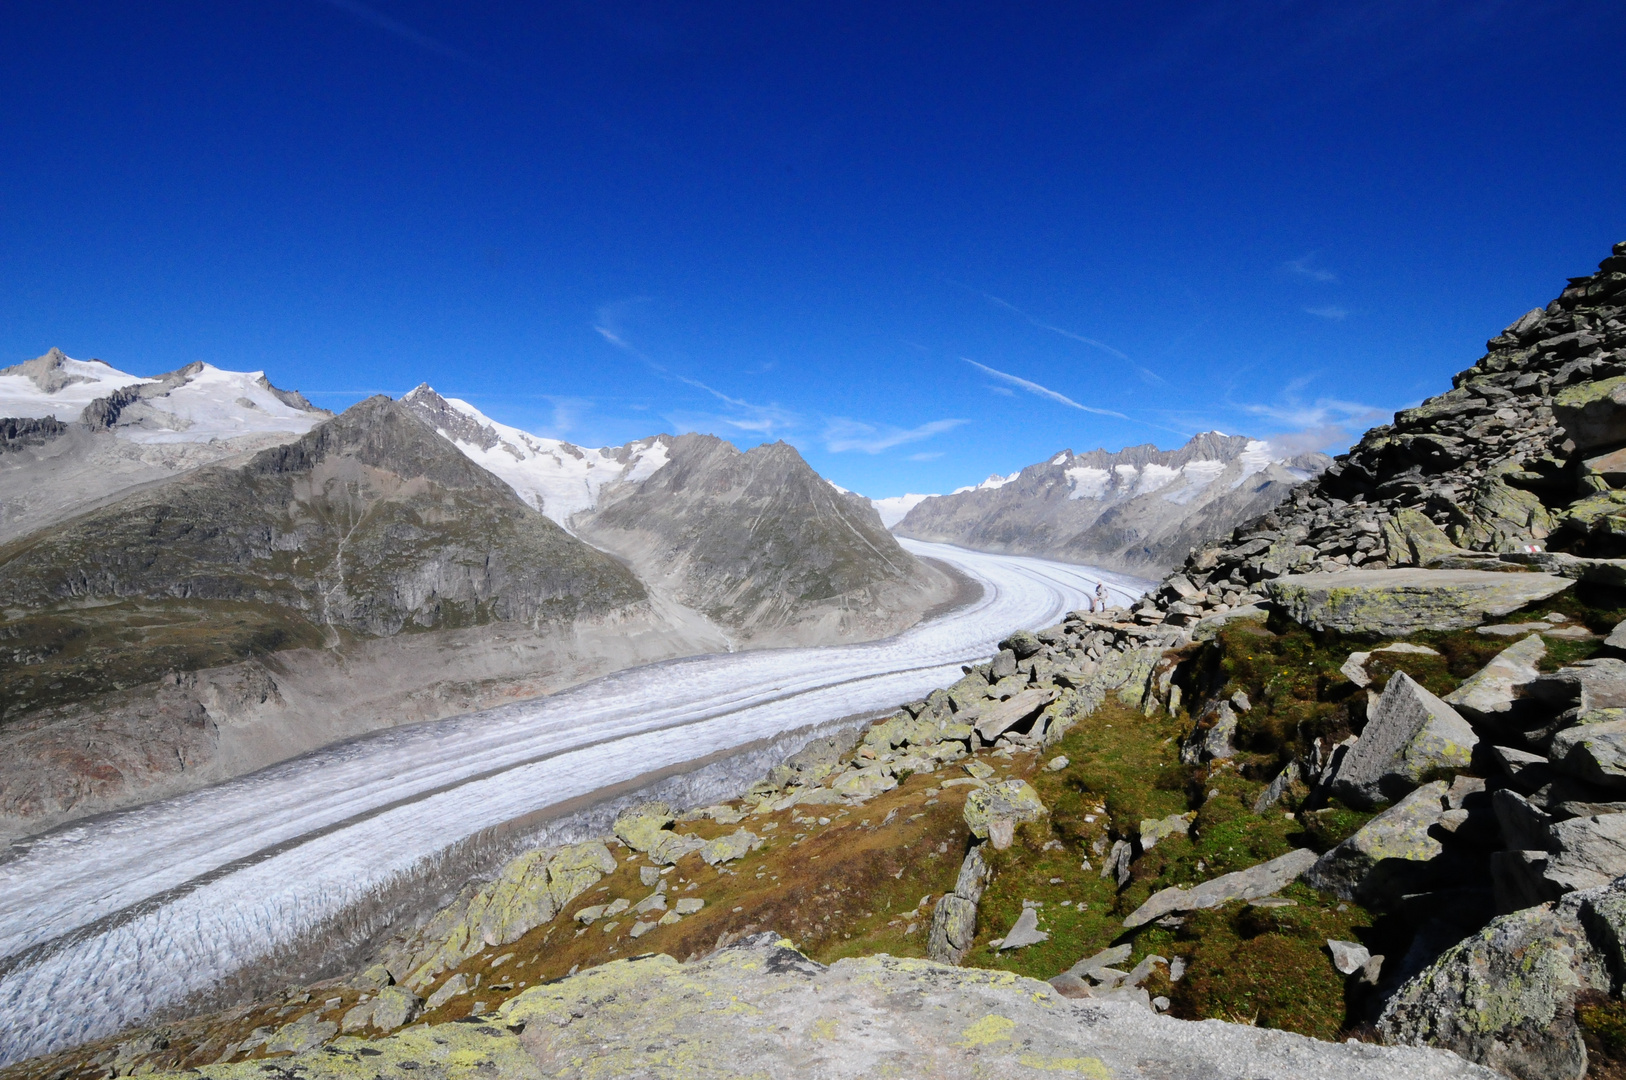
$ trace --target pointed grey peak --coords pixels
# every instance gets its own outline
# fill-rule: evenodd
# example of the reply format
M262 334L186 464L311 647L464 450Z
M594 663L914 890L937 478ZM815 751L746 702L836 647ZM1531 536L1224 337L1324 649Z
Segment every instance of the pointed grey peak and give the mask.
M28 377L45 393L50 394L74 384L94 381L86 376L68 374L64 369L64 362L70 359L59 348L53 347L47 353L28 361L0 370L0 375L20 375Z
M455 441L474 445L489 450L501 441L497 433L491 426L483 425L454 407L425 382L415 388L402 399L402 404L413 413Z
M256 381L258 385L272 394L279 400L289 407L305 411L331 416L331 411L313 405L301 392L281 389L273 385L263 373Z

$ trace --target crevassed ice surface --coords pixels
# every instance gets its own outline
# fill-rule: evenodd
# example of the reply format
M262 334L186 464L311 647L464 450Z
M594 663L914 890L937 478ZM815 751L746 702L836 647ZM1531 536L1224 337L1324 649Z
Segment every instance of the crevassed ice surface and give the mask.
M911 552L948 562L984 585L981 600L886 640L855 645L704 656L624 671L553 696L450 719L376 733L211 788L62 829L15 848L0 869L0 1065L112 1033L311 932L425 860L480 831L646 774L823 721L896 706L959 678L959 664L991 654L998 639L1016 628L1052 625L1104 583L1118 604L1138 597L1149 582L1074 565L902 540Z

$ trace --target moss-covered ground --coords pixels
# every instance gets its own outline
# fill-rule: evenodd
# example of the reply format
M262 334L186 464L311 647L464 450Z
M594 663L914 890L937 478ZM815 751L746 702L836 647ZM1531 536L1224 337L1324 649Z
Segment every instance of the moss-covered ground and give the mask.
M284 649L321 646L323 632L296 611L274 605L237 601L201 600L122 600L57 606L49 610L24 614L10 613L0 619L0 724L40 709L66 705L104 693L151 683L171 671L192 671L235 662Z

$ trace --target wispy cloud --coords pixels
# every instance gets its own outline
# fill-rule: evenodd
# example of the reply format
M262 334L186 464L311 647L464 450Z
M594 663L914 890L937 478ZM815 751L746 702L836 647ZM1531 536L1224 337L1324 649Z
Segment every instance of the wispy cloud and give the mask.
M876 454L900 445L924 440L953 429L969 421L962 419L946 419L933 421L908 430L889 425L877 425L851 419L838 417L827 420L823 437L829 452L858 451L871 454ZM916 455L912 460L926 460Z
M659 375L702 391L732 408L729 412L717 415L673 417L674 422L694 424L713 422L742 431L771 436L796 428L802 423L799 415L774 403L758 404L726 394L697 379L671 371L653 359L622 336L616 324L614 308L626 305L606 305L598 311L599 321L592 327L605 341L640 360Z
M1354 440L1354 429L1365 426L1388 415L1383 410L1362 403L1326 398L1307 403L1298 400L1293 392L1306 380L1297 380L1286 389L1282 404L1243 404L1239 406L1244 412L1283 424L1289 430L1269 435L1269 441L1275 446L1296 452L1327 450L1340 452Z
M962 357L963 361L992 377L1002 380L1030 393L1085 412L1128 420L1128 416L1119 412L1086 406L1058 392L1026 379L990 367L968 358Z
M1137 363L1125 353L1101 341L1052 324L1039 319L1017 306L1001 298L985 292L977 291L985 300L1016 315L1033 326L1105 352L1132 365L1139 376L1148 383L1166 385L1166 381L1156 373Z
M1335 283L1339 280L1336 274L1329 270L1312 265L1317 253L1312 252L1297 259L1287 261L1283 265L1283 269L1295 274L1318 282L1329 283Z
M328 4L426 51L475 66L476 61L466 53L356 0L322 0Z
M940 451L934 451L930 452L919 452L907 455L907 460L918 462L924 462L934 460L944 456L944 452Z
M1333 305L1315 307L1306 307L1302 309L1307 313L1315 316L1333 321L1342 321L1350 314L1346 309Z

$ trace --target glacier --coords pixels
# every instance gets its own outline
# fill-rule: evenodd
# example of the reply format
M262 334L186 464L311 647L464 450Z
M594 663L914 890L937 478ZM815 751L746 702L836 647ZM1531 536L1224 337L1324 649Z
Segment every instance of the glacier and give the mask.
M889 639L861 644L709 655L627 670L546 698L366 736L203 790L71 825L11 846L0 864L0 1065L107 1035L222 984L234 972L331 926L384 890L419 875L450 849L512 822L546 820L550 807L592 805L597 793L832 721L878 714L959 678L961 664L991 655L1004 633L1052 624L1104 585L1115 603L1132 603L1151 583L1082 566L902 540L911 553L947 563L983 586L980 599ZM760 770L761 754L741 758ZM755 774L733 777L741 789Z

